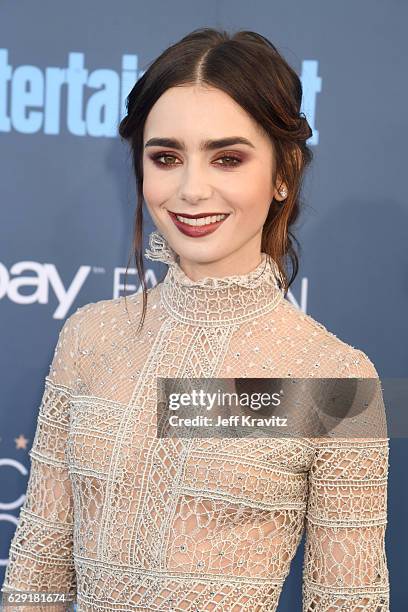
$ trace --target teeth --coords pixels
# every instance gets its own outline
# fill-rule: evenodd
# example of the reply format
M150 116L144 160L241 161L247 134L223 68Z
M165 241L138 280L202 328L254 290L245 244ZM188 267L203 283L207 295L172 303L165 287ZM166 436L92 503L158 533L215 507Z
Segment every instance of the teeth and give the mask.
M227 217L226 213L218 215L211 216L194 219L186 218L182 216L176 215L176 218L180 221L188 225L193 226L202 226L216 222L217 222Z

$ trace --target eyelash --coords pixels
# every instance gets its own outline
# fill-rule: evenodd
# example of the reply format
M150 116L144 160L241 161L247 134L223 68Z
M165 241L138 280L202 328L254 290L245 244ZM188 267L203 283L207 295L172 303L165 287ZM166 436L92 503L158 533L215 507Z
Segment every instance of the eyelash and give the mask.
M156 165L160 167L170 167L176 164L169 164L158 161L162 157L169 157L176 158L176 156L172 154L166 153L157 153L159 154L152 155L151 158ZM214 161L218 161L220 159L227 159L234 160L239 163L234 163L230 165L228 164L217 164L223 166L230 168L237 167L240 163L242 161L240 157L233 155L228 154L221 157Z

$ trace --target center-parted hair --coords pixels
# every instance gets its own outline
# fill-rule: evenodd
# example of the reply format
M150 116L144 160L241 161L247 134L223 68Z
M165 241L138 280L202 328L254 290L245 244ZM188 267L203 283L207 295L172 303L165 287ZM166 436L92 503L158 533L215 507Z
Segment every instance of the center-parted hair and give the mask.
M313 154L306 142L313 134L304 114L300 112L302 100L302 84L297 74L275 47L267 38L258 33L250 31L239 31L231 35L223 29L201 28L193 31L165 50L150 65L131 90L126 100L127 113L119 124L119 135L130 144L136 181L137 204L135 214L132 250L128 263L134 257L143 292L143 310L139 329L143 325L147 300L147 289L144 276L143 251L143 138L145 122L154 104L169 88L182 85L199 85L215 87L227 94L249 114L272 142L276 161L275 173L287 184L288 196L283 202L272 200L262 233L261 250L269 254L277 262L286 292L298 274L299 259L293 244L300 245L290 229L299 215L301 204L301 188L305 169L312 162ZM291 262L291 277L286 272L286 259ZM275 184L275 177L271 175L271 181Z

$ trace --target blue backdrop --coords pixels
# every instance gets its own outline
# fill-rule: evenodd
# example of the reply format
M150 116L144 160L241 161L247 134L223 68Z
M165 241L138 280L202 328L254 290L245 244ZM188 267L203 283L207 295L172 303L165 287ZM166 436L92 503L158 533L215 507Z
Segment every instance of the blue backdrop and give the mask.
M67 316L82 304L121 295L130 248L135 195L131 163L127 147L116 135L126 96L149 62L168 46L193 29L205 26L256 30L274 42L301 77L305 95L303 109L314 132L310 141L315 157L304 186L305 207L296 232L302 246L300 272L287 297L346 342L367 352L382 377L406 377L408 360L407 203L406 193L407 81L406 76L408 3L402 0L367 0L328 3L323 0L254 0L247 2L212 0L203 3L180 0L176 3L153 0L145 2L95 0L62 2L51 1L3 0L0 5L0 148L1 217L0 228L0 356L1 388L0 427L0 585L3 581L10 543L26 490L30 465L28 453L32 444L43 386L59 331ZM406 555L408 545L407 440L390 440L389 521L386 538L393 612L408 610ZM300 610L303 541L281 596L279 612ZM166 267L146 261L148 286L160 280ZM129 291L136 291L140 285L134 270L129 273ZM148 219L145 236L154 228Z

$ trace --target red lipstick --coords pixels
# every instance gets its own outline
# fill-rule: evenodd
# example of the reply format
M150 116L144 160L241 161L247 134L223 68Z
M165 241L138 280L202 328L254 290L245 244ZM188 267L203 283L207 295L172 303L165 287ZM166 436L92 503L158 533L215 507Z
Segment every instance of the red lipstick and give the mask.
M229 214L225 213L200 213L195 215L180 213L177 215L192 219L196 219L204 217L214 216L218 214L226 214L227 216L223 219L219 221L212 223L200 226L196 226L188 225L177 219L176 214L170 211L168 211L174 223L179 230L184 234L191 237L199 237L207 235L216 231L227 218L228 218Z

